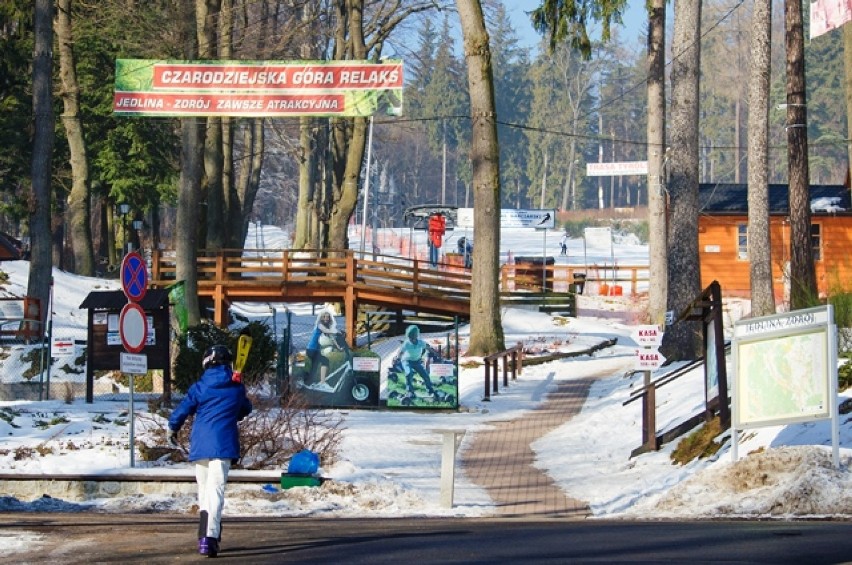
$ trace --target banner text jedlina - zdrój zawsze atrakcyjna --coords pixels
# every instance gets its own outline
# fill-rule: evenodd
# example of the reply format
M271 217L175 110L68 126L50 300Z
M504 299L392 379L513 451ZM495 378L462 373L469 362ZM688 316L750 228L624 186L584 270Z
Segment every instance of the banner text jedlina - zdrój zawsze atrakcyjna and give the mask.
M178 61L117 59L113 112L124 115L179 116L234 116L253 117L322 116L363 117L375 114L402 115L403 64L400 60L375 63L360 61L313 62L259 61Z

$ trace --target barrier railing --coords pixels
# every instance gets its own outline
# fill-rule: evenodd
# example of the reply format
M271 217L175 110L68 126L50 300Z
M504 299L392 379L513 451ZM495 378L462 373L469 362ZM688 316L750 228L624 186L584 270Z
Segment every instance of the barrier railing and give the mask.
M642 399L642 444L631 452L631 457L647 452L658 450L662 444L666 442L668 436L657 435L656 426L656 391L663 386L689 373L696 367L705 363L702 357L666 374L656 380L651 381L646 371L646 382L642 388L634 392L623 404L623 407L637 400ZM694 427L697 418L703 418L703 414L689 418L687 427Z
M414 258L349 251L227 249L216 251L200 250L196 261L199 287L224 284L259 285L266 283L337 282L345 283L351 279L352 283L430 292L448 292L452 295L469 295L471 272L451 262L431 266L428 262ZM645 265L594 264L584 265L534 265L502 264L499 275L501 293L539 292L603 294L610 295L634 295L646 290L649 283L649 267ZM158 250L153 253L151 281L164 287L176 280L176 258L173 251Z
M470 309L471 271L444 263L432 266L426 261L397 256L329 250L273 250L229 249L216 251L199 250L195 264L198 295L213 302L213 323L222 326L227 323L227 306L232 302L338 301L344 303L347 319L347 335L354 335L357 304L371 304L399 308L407 307L437 313L467 317ZM606 266L548 265L542 270L503 265L500 274L500 304L537 305L549 312L559 312L576 315L574 294L609 291L611 282L623 279L631 281L630 293L640 292L640 282L647 281L648 266ZM156 250L152 256L150 284L154 287L167 287L177 281L177 260L174 251ZM613 285L613 295L623 294L621 285ZM542 290L535 292L536 277Z
M498 365L502 359L503 386L507 387L509 383L509 371L511 370L512 380L516 380L517 376L522 372L523 358L523 343L518 343L512 348L484 357L485 377L484 396L483 400L488 401L492 393L496 394L499 392Z

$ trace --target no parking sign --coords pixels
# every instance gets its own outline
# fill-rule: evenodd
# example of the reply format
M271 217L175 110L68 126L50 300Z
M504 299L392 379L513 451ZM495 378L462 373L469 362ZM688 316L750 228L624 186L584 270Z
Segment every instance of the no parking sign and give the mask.
M121 312L119 320L119 333L122 344L127 352L134 353L140 353L146 344L148 330L146 316L144 310L136 303L130 302L124 306Z
M148 281L146 264L143 257L137 252L129 252L122 261L121 273L122 290L130 302L122 309L119 321L119 335L125 350L131 353L138 353L144 348L147 338L147 323L145 313L138 303L146 294Z
M127 254L122 261L121 268L121 277L122 289L124 293L131 302L137 302L141 301L147 291L148 278L147 271L147 266L143 257L139 253L134 251Z
M138 372L143 373L143 366L147 370L147 359L144 355L128 357L129 354L139 354L145 346L148 334L147 319L144 311L138 303L146 295L148 282L147 267L143 257L137 252L128 252L122 261L121 270L122 289L129 301L122 309L119 320L119 335L122 343L127 353L122 355L122 364L125 369L129 369L130 379L129 412L131 416L130 421L130 446L134 445L134 415L133 402L134 382L133 375ZM134 450L130 449L130 468L134 467Z

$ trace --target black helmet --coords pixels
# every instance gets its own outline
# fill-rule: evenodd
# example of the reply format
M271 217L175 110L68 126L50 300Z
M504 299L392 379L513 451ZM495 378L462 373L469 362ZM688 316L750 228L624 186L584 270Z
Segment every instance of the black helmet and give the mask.
M225 345L215 345L210 347L205 351L202 363L204 369L224 364L230 364L233 359L231 352Z

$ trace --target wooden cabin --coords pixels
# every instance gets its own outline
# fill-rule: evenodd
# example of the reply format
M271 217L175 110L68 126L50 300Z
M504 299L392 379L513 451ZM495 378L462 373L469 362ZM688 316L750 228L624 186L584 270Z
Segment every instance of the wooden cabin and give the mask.
M750 297L750 267L747 252L748 201L746 184L701 184L699 188L699 253L702 288L706 288L713 280L718 280L724 295ZM849 189L842 185L811 185L810 190L811 214L811 229L818 289L821 297L839 289L852 290L852 206ZM769 184L769 195L771 258L776 302L789 301L789 281L787 276L790 257L790 232L788 186L783 184Z

